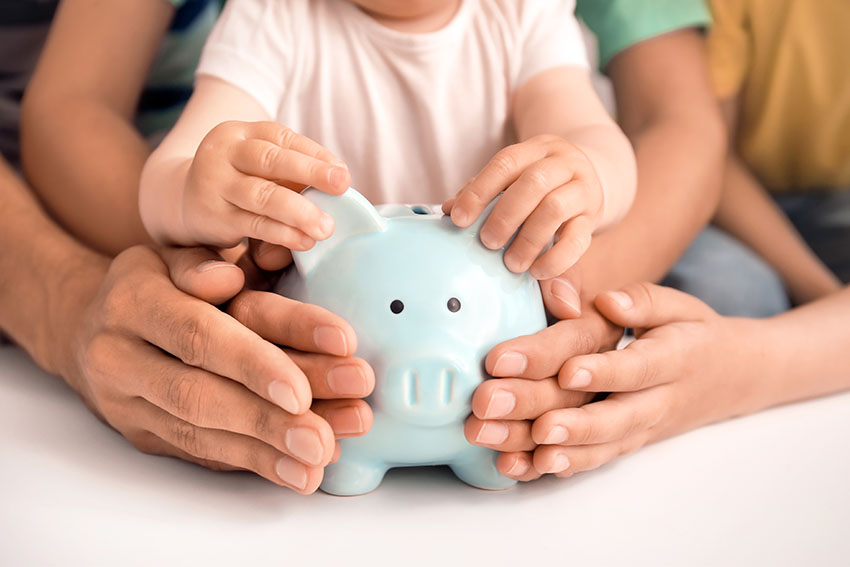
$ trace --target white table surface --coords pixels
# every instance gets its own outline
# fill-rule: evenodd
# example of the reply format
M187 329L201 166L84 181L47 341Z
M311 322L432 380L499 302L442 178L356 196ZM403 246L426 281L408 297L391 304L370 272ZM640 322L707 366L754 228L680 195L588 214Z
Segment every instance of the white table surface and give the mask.
M548 478L503 492L487 492L465 486L442 468L391 471L378 491L362 497L298 496L247 473L218 473L172 459L143 455L92 416L64 383L39 371L22 351L0 346L0 565L228 564L233 565L513 565L850 565L850 393L777 409L702 429L650 447L597 470L566 480Z

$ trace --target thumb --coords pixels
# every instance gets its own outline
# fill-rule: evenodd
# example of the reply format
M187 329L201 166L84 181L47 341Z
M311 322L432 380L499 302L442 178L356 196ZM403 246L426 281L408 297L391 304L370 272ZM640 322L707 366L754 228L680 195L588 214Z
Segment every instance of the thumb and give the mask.
M595 304L598 310L612 322L621 326L643 329L655 327L678 321L688 321L701 320L717 315L712 309L694 296L674 289L649 283L635 283L619 291L609 291L601 293L595 298Z
M579 265L575 265L558 277L540 281L540 285L544 303L548 312L558 319L575 319L581 315L581 274Z
M159 254L168 267L171 280L178 289L197 298L215 305L219 305L227 301L239 293L244 283L244 273L240 268L229 262L224 261L218 253L209 249L200 247L188 248L165 247L159 250Z

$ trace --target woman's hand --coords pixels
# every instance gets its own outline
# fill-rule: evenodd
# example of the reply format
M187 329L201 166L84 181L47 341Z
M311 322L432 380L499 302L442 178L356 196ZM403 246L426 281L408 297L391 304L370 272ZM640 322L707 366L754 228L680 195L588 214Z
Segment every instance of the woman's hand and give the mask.
M303 494L314 492L321 481L324 467L339 453L335 438L364 434L371 426L372 412L362 399L374 388L374 374L364 360L351 357L357 347L354 332L344 320L322 309L263 292L241 291L244 272L203 249L165 249L159 255L148 248L136 247L123 252L113 261L106 278L80 317L67 326L65 341L70 347L59 370L74 385L90 409L142 451L179 457L215 469L246 469ZM207 302L220 303L232 298L228 315ZM284 351L273 343L288 345Z
M572 357L561 369L558 378L561 387L572 391L611 392L605 399L576 408L557 409L543 415L532 425L532 437L540 446L534 451L533 466L535 470L563 477L594 468L652 442L710 423L752 411L755 407L756 376L771 374L768 357L759 345L763 321L721 317L699 300L682 292L650 284L636 284L619 291L600 294L595 303L600 312L616 324L635 328L637 340L623 350Z

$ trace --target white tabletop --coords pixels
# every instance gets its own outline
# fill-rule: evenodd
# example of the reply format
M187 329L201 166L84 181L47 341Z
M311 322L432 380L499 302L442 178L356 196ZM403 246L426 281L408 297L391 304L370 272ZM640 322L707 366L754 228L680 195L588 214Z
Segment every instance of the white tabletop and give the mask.
M60 564L65 565L171 564L316 565L540 565L849 565L850 556L850 393L786 407L699 430L644 449L598 470L564 480L548 478L503 492L487 492L465 486L442 468L391 471L378 491L362 497L298 496L247 473L218 473L172 459L143 455L90 414L64 383L40 371L15 347L0 347L0 565Z

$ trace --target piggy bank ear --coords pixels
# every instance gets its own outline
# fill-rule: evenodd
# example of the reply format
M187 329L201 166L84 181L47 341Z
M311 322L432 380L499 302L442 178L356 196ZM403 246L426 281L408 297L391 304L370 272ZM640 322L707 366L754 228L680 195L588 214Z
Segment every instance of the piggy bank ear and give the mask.
M323 257L336 247L340 243L350 237L366 233L384 231L386 226L385 220L376 210L369 201L353 188L349 188L346 192L339 196L329 195L309 186L301 193L334 219L335 227L333 234L326 240L317 242L309 251L293 251L292 255L298 271L302 276L306 276L321 262Z

